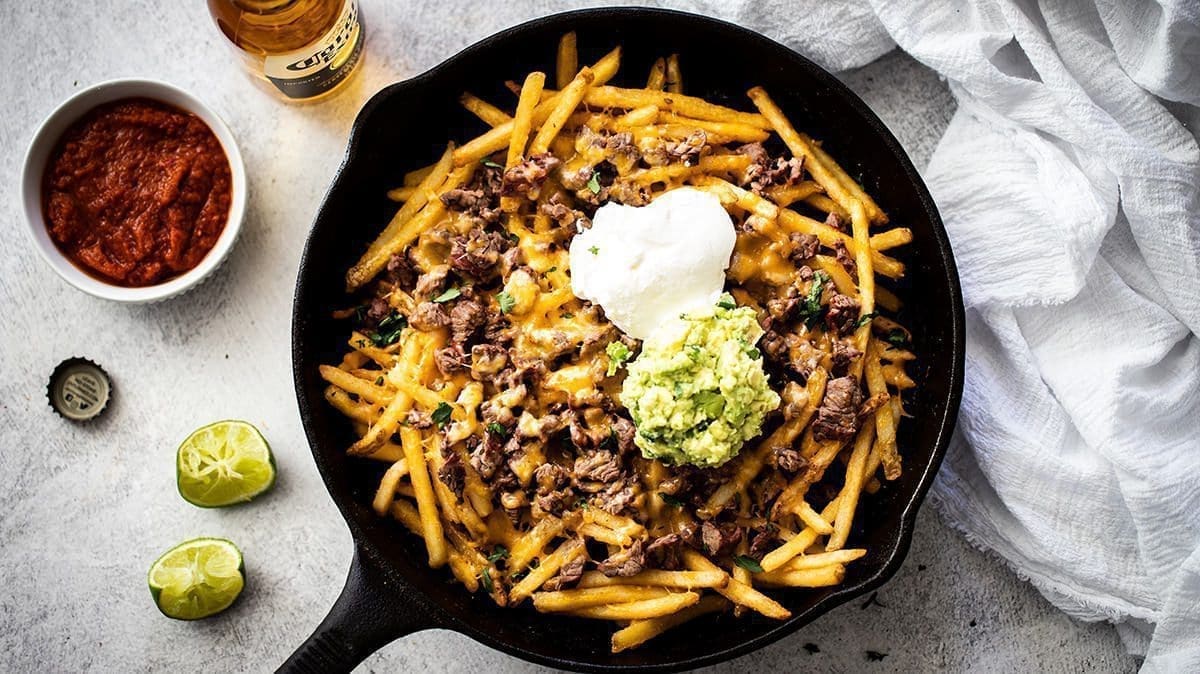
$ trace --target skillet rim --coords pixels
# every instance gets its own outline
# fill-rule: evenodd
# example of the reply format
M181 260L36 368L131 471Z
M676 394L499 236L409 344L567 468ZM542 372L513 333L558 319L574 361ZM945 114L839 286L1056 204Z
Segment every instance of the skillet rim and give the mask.
M800 629L833 609L886 583L899 569L911 545L917 514L949 447L962 396L965 341L965 312L953 251L939 213L925 183L897 139L863 100L833 75L794 50L748 28L719 19L679 10L641 7L604 7L561 12L507 27L471 45L419 75L384 87L362 105L350 130L346 151L322 200L307 237L298 268L292 315L292 357L294 386L305 436L327 492L349 529L357 551L388 580L421 597L433 611L408 632L434 628L450 629L501 652L538 664L590 672L639 671L669 672L699 667L733 659L766 646ZM316 228L331 226L330 202L359 146L373 111L391 96L417 94L460 61L478 57L482 53L502 51L503 45L524 35L568 26L583 28L593 19L614 17L636 20L646 17L707 25L730 35L730 41L777 54L789 68L799 68L827 87L828 93L848 104L901 167L901 175L913 189L932 230L939 259L929 275L933 284L946 284L952 307L948 307L950 384L934 445L911 494L900 496L904 502L894 540L877 572L854 584L840 586L807 609L728 649L698 656L651 664L602 663L549 656L517 646L459 620L394 567L356 520L349 493L335 492L330 463L324 458L305 384L305 324L306 272L310 259L321 254L311 248Z

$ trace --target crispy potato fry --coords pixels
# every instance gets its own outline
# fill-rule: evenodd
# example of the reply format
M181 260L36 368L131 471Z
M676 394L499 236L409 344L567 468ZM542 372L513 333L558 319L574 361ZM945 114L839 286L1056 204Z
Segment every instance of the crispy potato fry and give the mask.
M839 563L816 568L791 571L783 570L756 575L756 580L766 585L794 587L822 587L840 584L844 578L845 567Z
M755 590L750 586L730 577L725 586L716 590L734 603L745 606L758 612L767 617L782 620L790 617L791 613L784 607L765 595ZM689 549L685 549L682 554L686 565L694 571L723 571L704 556Z
M578 106L594 80L595 76L591 68L584 67L575 77L570 84L559 93L555 106L547 117L530 146L530 154L539 154L548 151L551 143L564 126L567 119Z
M662 109L669 110L685 116L703 120L722 122L733 122L769 130L771 125L762 115L738 111L727 107L714 104L703 99L675 93L641 89L630 89L604 85L592 86L583 101L594 108L616 108L631 109L647 105L655 105Z
M534 605L537 610L545 612L563 612L610 604L620 604L657 598L669 595L669 591L662 587L643 587L628 585L613 585L549 592L539 592L532 595Z
M577 39L575 31L571 31L562 36L558 46L556 68L556 87L561 89L567 86L575 77L579 69L578 62Z
M511 121L512 117L499 108L468 92L464 92L460 98L460 102L466 109L474 114L491 127L496 127Z
M539 566L531 570L523 579L513 586L509 593L509 599L514 604L522 602L558 572L561 567L577 558L586 554L586 550L582 541L578 539L571 539L561 545L552 553L544 558Z
M676 613L684 608L697 604L701 598L696 592L669 593L660 597L629 602L582 608L569 611L571 615L578 617L607 620L640 620L658 618Z
M703 615L725 610L729 607L729 602L720 596L707 595L701 598L697 604L679 610L672 614L658 618L635 620L625 627L612 635L612 651L616 653L633 648L666 631Z
M665 59L660 57L654 63L649 74L647 81L646 89L663 91L666 81L666 64Z
M666 78L665 87L667 91L678 94L683 93L683 82L679 62L679 58L678 54L671 54L668 58L666 64Z
M373 509L380 515L386 514L390 509L401 479L408 474L407 460L402 458L391 466L385 473L376 492L373 502Z
M865 476L865 471L868 455L871 449L876 430L868 423L859 431L854 447L847 465L845 483L838 499L839 505L835 519L834 529L826 543L826 550L834 552L843 548L849 535L850 530Z
M646 570L632 576L624 577L608 577L598 571L585 572L578 583L579 588L602 587L616 585L638 585L675 588L680 589L721 588L728 580L730 576L720 571L680 571Z
M421 521L422 535L425 541L431 567L438 568L447 562L447 552L441 519L438 512L437 502L433 490L418 431L410 427L402 427L400 432L410 477L416 497L419 516Z

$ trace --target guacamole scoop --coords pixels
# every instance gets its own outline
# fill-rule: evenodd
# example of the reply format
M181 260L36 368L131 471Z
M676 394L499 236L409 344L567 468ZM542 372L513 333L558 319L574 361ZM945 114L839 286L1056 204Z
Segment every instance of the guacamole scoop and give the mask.
M644 457L674 464L690 464L703 467L719 466L736 456L745 442L759 434L766 414L778 407L781 399L770 387L759 350L754 346L763 333L752 308L738 307L726 293L713 308L680 314L680 320L662 327L646 340L638 357L630 363L620 396L638 429L634 440Z

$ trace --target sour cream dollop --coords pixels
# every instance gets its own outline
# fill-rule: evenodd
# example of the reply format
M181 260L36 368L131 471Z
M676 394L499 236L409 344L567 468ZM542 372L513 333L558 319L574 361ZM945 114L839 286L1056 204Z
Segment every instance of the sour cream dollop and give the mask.
M681 313L714 305L723 291L725 275L736 240L733 222L716 196L693 188L677 188L659 197L647 206L635 207L609 202L596 211L591 226L574 237L569 250L572 290L576 296L599 304L610 321L627 334L645 341L657 328L676 321Z

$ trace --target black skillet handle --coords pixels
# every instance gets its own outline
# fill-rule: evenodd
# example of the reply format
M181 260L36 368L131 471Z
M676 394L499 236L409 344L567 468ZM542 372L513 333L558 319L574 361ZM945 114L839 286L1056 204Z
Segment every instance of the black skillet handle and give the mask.
M277 670L277 674L331 674L337 672L350 672L367 657L395 639L436 625L423 598L412 597L410 592L391 586L374 564L356 549L343 591L321 624Z

